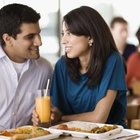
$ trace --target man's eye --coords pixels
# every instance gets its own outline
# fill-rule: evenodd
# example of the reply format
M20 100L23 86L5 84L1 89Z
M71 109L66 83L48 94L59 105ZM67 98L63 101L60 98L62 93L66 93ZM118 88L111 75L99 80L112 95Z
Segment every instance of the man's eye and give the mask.
M30 40L34 39L35 35L33 34L31 34L24 37L24 38L28 40Z
M32 35L28 36L27 35L27 39L33 39L35 37Z

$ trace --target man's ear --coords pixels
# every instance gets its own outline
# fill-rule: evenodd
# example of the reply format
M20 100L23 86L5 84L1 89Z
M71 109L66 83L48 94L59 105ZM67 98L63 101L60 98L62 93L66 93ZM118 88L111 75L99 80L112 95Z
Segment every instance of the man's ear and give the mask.
M2 37L6 45L12 45L12 37L10 36L6 33L4 33Z

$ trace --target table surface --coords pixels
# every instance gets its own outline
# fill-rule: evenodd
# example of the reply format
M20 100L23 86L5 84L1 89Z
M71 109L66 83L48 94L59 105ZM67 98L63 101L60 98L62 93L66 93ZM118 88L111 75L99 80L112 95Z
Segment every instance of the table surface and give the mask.
M109 136L103 139L99 139L102 140L116 140L117 137L117 140L140 140L140 131L136 130L124 129L123 130L120 134L117 134L113 136ZM86 138L81 138L69 136L60 135L62 136L59 136L59 137L52 140L90 140L92 139ZM127 136L130 135L132 136L133 134L133 137L122 138L122 136ZM0 140L9 140L9 137L8 139L6 138L0 138ZM135 135L137 137L134 137L134 134L137 134L137 136ZM42 140L47 140L43 138Z
M111 136L105 139L101 139L104 140L115 140L117 138L117 140L128 140L129 139L130 140L131 137L131 139L132 140L140 140L140 131L139 130L125 129L121 132L122 133L112 136ZM81 138L69 136L60 136L60 137L53 140L89 140L91 139L85 138ZM128 138L129 137L125 138L127 137L123 138L122 137L123 136L133 135L134 134L138 134L138 136L134 137L136 136L130 137ZM121 137L120 139L117 137Z

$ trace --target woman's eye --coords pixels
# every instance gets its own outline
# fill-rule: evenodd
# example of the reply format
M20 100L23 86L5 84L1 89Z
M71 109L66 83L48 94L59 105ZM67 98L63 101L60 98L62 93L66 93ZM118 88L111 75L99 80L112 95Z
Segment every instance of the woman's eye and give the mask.
M72 33L68 32L67 31L67 35L70 35Z
M64 36L64 32L63 33L62 31L61 36Z
M72 34L69 32L63 32L62 31L61 36L68 36Z

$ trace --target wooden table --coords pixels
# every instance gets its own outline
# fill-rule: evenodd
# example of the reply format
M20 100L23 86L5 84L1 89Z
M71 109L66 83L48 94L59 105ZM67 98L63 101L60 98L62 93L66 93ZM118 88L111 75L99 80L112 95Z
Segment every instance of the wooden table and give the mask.
M135 138L134 136L133 139L134 140L140 140L140 136L140 131L136 130L126 129L124 129L121 133L114 136L110 136L110 137L103 140L115 140L115 138L123 136L133 135L134 134L138 134L139 136L139 137ZM85 138L80 138L68 136L60 136L60 137L53 140L89 140L91 139ZM126 138L121 138L120 140L126 140ZM120 139L116 139L118 140Z

